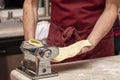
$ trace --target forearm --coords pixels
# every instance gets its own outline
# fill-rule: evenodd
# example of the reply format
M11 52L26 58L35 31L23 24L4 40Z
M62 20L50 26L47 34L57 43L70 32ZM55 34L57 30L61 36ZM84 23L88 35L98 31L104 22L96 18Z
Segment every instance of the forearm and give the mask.
M94 27L92 32L91 33L88 37L88 39L95 47L99 41L110 31L114 23L117 16L117 8L114 4L113 6L111 5L112 6L107 6L104 11L103 13L98 20Z
M23 15L23 24L24 34L25 40L34 39L35 35L35 32L37 20L37 6L35 6L35 3L33 6L33 0L25 0L23 8L24 8ZM39 0L37 0L37 1L38 1Z
M38 6L39 0L34 0L33 3L33 10L34 18L35 24L34 22L35 26L37 25L38 17ZM35 28L36 30L36 27Z

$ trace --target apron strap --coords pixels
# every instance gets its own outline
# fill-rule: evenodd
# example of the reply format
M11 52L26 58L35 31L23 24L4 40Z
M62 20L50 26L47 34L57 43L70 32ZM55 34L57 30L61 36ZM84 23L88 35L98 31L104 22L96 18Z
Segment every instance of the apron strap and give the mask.
M69 40L72 36L75 36L76 40L76 41L81 40L80 36L79 35L79 30L78 32L74 26L69 26L65 29L64 29L60 26L56 25L55 23L51 22L52 25L57 29L63 32L62 34L62 38L63 42L65 42Z

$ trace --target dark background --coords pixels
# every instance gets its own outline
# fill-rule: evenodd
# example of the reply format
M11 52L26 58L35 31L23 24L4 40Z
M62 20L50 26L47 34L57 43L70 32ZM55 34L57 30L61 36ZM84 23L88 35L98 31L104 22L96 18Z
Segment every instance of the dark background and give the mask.
M24 0L4 0L5 8L6 9L16 9L24 7L23 6L23 4Z

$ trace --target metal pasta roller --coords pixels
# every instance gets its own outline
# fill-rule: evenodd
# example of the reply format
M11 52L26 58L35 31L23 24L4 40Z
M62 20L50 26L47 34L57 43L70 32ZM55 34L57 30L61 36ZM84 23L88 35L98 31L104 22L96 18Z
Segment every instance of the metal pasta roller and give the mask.
M43 45L39 47L33 46L35 45L32 45L25 41L23 41L20 47L20 48L24 54L24 56L23 65L17 68L16 70L20 72L24 75L30 78L36 80L34 79L46 78L50 77L57 76L57 73L53 72L51 68L51 64L50 63L53 58L57 56L59 51L57 47L45 45L43 43Z

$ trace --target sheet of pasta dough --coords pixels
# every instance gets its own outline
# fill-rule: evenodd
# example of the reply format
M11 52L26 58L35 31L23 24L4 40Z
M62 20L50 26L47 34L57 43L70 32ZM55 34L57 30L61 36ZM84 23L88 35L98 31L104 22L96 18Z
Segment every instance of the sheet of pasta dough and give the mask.
M82 40L80 41L79 41L69 46L61 48L59 48L59 55L53 59L53 62L59 62L64 60L68 58L74 57L75 56L80 52L83 47L87 46L91 46L90 42L87 40Z

